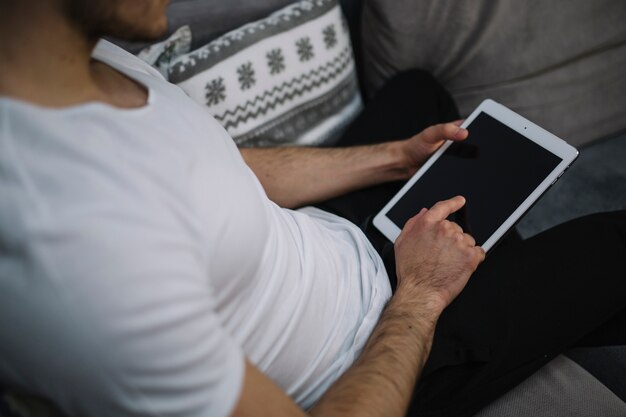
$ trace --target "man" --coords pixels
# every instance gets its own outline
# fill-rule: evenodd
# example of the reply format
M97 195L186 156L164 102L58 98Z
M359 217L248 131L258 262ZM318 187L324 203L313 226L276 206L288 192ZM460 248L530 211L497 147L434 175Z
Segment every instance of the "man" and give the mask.
M275 416L318 415L403 416L413 397L415 409L434 415L469 415L478 405L461 389L444 389L459 394L449 409L437 391L447 384L481 388L483 403L529 374L556 353L625 307L625 284L615 279L600 290L588 289L587 296L603 298L593 315L569 311L573 318L590 317L563 334L556 328L538 352L532 350L510 362L493 355L478 372L450 365L445 334L464 341L457 314L498 280L524 284L514 270L508 253L495 253L467 298L441 313L459 294L485 256L474 240L446 218L465 204L459 196L421 211L406 224L395 246L397 284L393 297L383 262L361 231L350 222L316 208L290 209L323 202L358 189L409 177L445 140L464 140L468 133L453 123L438 124L407 140L350 148L237 150L225 131L179 90L160 79L156 72L109 43L96 43L104 34L129 39L158 37L166 29L165 0L0 0L0 194L0 383L48 398L70 415ZM559 240L602 225L616 236L600 257L591 252L586 265L624 277L626 267L616 259L624 255L624 214L580 224L557 233ZM537 269L571 269L536 259L556 237L550 235L517 252L533 274ZM529 329L519 328L522 337L495 336L511 345L534 344L543 334L533 331L538 322L530 312ZM568 305L580 300L578 295L554 300L559 281L540 300ZM414 387L428 358L437 323L438 342L416 392ZM581 244L568 255L575 260L592 245ZM487 375L484 384L467 380ZM484 335L473 329L467 340ZM572 265L583 276L587 269Z

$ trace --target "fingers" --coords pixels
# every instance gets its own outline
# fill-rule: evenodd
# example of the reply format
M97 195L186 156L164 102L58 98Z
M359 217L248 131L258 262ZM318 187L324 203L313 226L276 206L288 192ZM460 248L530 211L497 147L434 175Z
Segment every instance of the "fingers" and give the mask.
M443 227L454 234L459 243L472 249L476 253L472 256L477 260L477 264L481 263L485 258L486 254L482 247L476 245L475 239L469 234L464 232L461 226L454 222L447 220L448 216L462 208L466 202L464 196L456 196L456 197L436 203L430 210L424 208L415 216L408 220L399 238L403 236L406 230L411 228L422 219L428 222L440 222Z
M478 265L484 261L486 254L483 248L477 245L475 240L470 234L463 233L462 235L458 235L458 242L461 246L466 248L469 258L474 270L476 269Z
M445 140L461 141L467 138L469 133L466 129L460 127L463 121L456 121L454 122L434 125L429 127L422 132L422 135L425 141L429 143L436 143Z
M474 269L475 269L484 261L486 257L486 253L482 247L478 246L475 246L471 248L472 252L472 256L474 265Z
M448 226L457 233L463 234L464 232L461 226L455 222L446 220L443 221L448 224L450 225Z
M481 258L481 262L485 257L484 251L481 247L477 247L475 239L469 234L464 232L463 227L452 221L446 220L448 216L462 208L466 202L465 198L461 196L457 196L451 199L438 202L429 210L423 209L419 212L419 215L425 215L430 216L431 220L444 222L445 226L457 234L459 239L469 246L479 248L482 253Z
M475 247L476 243L475 239L470 235L464 232L461 226L454 222L446 220L443 220L443 222L447 228L453 231L457 236L458 241L463 244L470 247Z
M477 247L479 250L479 263L483 262L484 261L486 257L486 253L484 249L482 247L478 246Z
M434 220L440 221L445 219L451 214L457 211L464 206L466 201L464 197L460 196L456 196L456 197L436 203L426 214L430 216Z
M468 246L476 246L476 244L475 240L472 236L467 233L465 233L462 227L453 221L443 220L445 224L461 237L459 238L468 244Z

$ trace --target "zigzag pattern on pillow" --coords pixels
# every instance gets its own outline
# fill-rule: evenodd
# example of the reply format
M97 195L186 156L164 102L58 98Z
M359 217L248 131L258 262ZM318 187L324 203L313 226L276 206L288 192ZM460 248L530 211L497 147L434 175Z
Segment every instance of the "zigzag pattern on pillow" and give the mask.
M340 76L352 63L351 51L346 47L334 60L323 65L316 69L292 79L263 92L252 100L247 100L244 105L237 105L233 110L227 110L223 113L214 115L217 120L221 122L226 129L235 128L242 122L246 122L249 118L256 118L267 113L268 109L273 109L280 105L285 103L297 96L300 96L330 82Z

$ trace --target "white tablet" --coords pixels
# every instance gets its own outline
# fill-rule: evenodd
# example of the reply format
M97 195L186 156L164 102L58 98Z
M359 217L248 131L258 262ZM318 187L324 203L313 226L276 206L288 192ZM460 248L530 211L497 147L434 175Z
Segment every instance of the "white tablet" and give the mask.
M466 205L449 219L458 223L485 251L489 251L539 198L564 172L578 155L578 151L564 141L493 100L484 100L461 126L468 129L469 135L465 141L459 142L448 141L426 162L374 219L373 224L388 238L394 242L407 220L416 214L424 207L429 208L439 201L461 195L466 198Z

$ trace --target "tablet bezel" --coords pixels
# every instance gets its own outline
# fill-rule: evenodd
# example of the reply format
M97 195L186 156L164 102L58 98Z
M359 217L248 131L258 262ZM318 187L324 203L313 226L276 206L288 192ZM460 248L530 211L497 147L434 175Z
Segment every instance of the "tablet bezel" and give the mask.
M573 147L561 139L502 105L488 98L482 102L463 123L461 127L467 127L479 114L483 112L562 159L562 160L518 207L483 244L482 247L486 252L490 250L537 200L550 186L554 184L577 157L579 152ZM419 179L439 158L453 142L448 141L439 148L375 217L373 221L374 226L379 230L390 240L394 242L402 230L390 219L386 215L390 210ZM416 207L416 214L423 207Z

